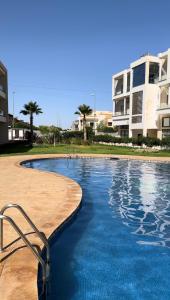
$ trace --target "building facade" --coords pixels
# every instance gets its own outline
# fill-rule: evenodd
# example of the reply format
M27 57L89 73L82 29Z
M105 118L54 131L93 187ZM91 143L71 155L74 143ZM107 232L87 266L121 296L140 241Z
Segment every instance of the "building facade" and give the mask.
M94 111L96 112L92 112L92 114L88 116L86 116L86 126L89 127L90 127L95 131L97 130L97 126L101 123L99 122L103 122L104 125L108 127L112 127L112 122L113 124L112 117L113 113L109 111ZM83 116L81 116L76 120L74 121L72 126L72 130L76 130L78 131L83 130Z
M8 85L7 74L7 70L4 65L0 62L0 144L3 144L8 142Z
M152 137L156 137L162 139L163 137L170 136L170 48L166 52L158 54L158 56L153 56L149 54L144 55L137 60L130 64L130 68L112 76L112 88L113 110L113 126L117 126L120 137L121 136L137 137L141 135Z

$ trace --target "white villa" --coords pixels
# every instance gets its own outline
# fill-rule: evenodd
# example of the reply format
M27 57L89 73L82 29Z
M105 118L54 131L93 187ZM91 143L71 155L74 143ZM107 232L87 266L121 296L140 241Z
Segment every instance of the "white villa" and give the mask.
M155 137L162 139L162 137L170 136L170 48L166 52L160 53L156 56L148 54L142 56L137 60L130 64L130 68L112 76L112 88L113 110L113 126L118 126L119 135L122 136L136 137L142 135L144 136Z
M88 127L92 127L95 132L97 128L97 127L101 121L103 122L105 126L110 127L114 126L113 125L113 123L112 119L113 113L109 111L93 111L91 115L87 116L86 117L86 124ZM73 122L72 126L72 130L76 130L78 131L83 130L83 116L79 116L79 118Z

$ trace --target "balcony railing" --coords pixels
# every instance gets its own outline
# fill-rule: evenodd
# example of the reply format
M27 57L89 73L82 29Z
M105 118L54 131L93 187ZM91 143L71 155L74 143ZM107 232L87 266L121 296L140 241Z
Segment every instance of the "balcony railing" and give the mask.
M113 117L120 116L130 115L129 114L129 110L128 108L124 114L124 110L123 112L118 111L120 112L114 112Z
M165 103L161 103L158 107L157 109L159 110L162 109L169 109L170 108L170 104Z

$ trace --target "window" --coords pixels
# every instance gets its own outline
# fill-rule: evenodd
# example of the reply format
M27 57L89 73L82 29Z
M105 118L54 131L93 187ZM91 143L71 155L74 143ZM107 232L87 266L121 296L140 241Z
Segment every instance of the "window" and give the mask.
M165 86L161 88L160 99L160 107L161 107L163 108L168 106L169 98L169 94L168 96L169 92L169 87L167 86Z
M128 137L129 135L129 127L127 125L124 125L120 126L120 136L123 137Z
M129 104L130 100L129 102L129 97L127 97L126 100L126 114L129 114Z
M108 126L112 126L112 122L108 122Z
M132 115L135 115L142 114L142 108L143 96L143 92L141 91L139 92L133 93L132 106Z
M92 122L90 122L90 127L92 127L93 129L94 123Z
M132 122L133 124L136 123L141 123L142 121L142 116L133 116L132 118Z
M163 129L162 132L162 138L170 137L170 130L168 129Z
M163 60L161 71L161 80L165 80L167 77L167 58L166 56Z
M141 85L145 83L145 63L144 63L140 65L137 65L139 66L133 68L133 87L135 87Z
M162 120L162 127L170 127L170 117L164 117Z
M154 84L158 82L159 80L159 64L157 63L151 62L149 65L149 82L150 84Z
M123 76L121 76L121 77L116 79L115 82L115 95L118 95L123 93Z
M131 91L130 90L130 73L128 73L127 76L127 92Z
M119 100L115 101L115 113L118 115L123 115L124 113L124 99Z

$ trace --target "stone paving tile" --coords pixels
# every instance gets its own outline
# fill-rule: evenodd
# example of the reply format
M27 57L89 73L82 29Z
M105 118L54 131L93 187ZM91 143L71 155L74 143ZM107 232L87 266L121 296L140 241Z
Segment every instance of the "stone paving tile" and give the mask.
M24 168L19 165L19 162L28 159L28 156L6 157L0 158L0 207L8 203L16 203L21 205L25 210L39 229L45 233L48 238L56 228L76 209L80 202L82 194L80 186L72 180L66 177L53 173ZM0 299L7 300L29 299L30 300L37 299L37 262L30 250L25 247L17 251L2 263L0 265ZM24 232L29 232L30 228L23 218L14 208L5 213L14 218L17 224L20 225ZM4 229L5 235L4 244L6 244L18 237L17 236L12 228L4 221ZM42 244L36 236L33 234L28 236L32 243L38 244L42 249ZM20 241L11 246L9 250L15 249L24 244ZM10 251L0 254L0 259L2 259ZM29 158L38 158L43 156L29 156Z

